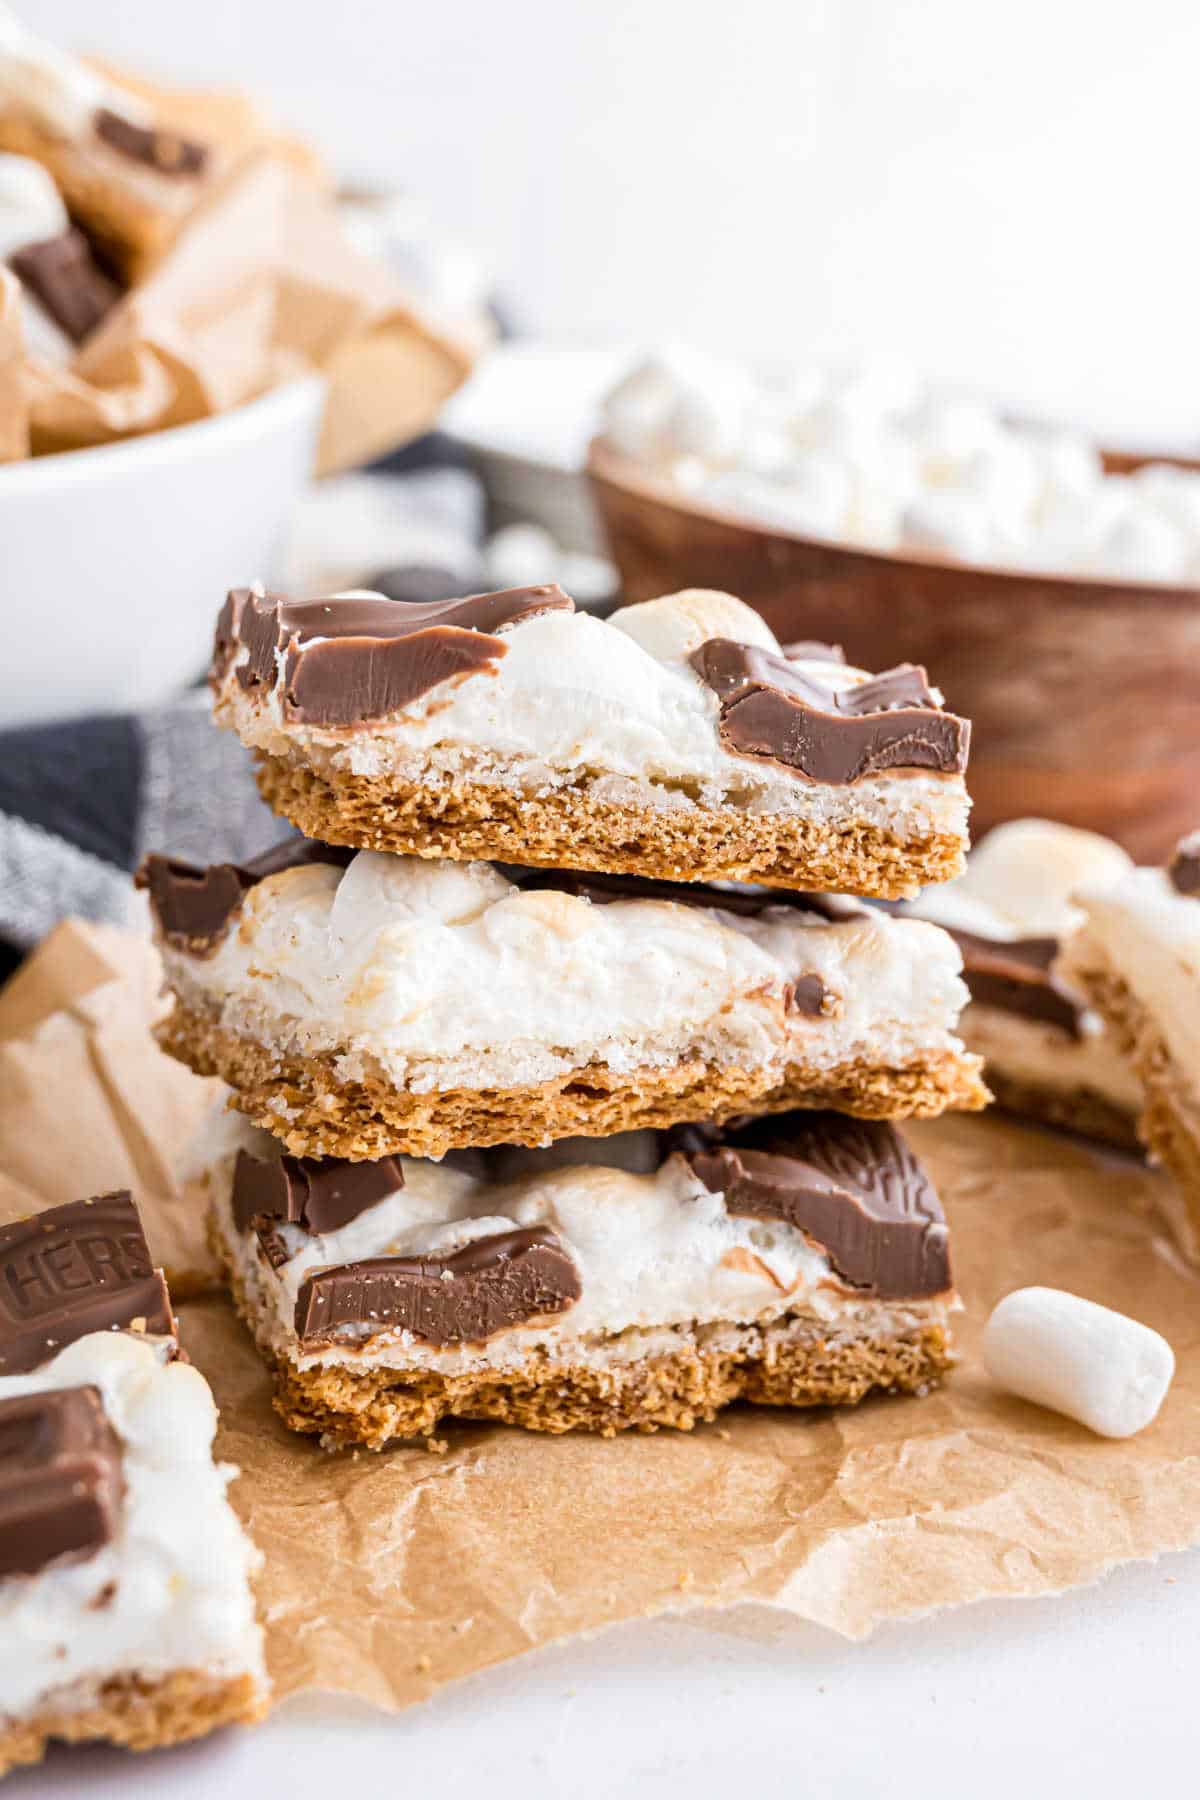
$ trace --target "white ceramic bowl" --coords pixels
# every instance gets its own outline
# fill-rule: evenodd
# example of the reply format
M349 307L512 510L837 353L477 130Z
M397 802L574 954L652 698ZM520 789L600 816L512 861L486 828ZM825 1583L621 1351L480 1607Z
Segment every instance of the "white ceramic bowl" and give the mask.
M0 467L0 611L3 621L3 653L0 657L0 726L90 713L130 710L167 701L206 668L216 614L227 588L273 575L288 518L311 473L325 390L321 377L300 378L224 415L140 438Z

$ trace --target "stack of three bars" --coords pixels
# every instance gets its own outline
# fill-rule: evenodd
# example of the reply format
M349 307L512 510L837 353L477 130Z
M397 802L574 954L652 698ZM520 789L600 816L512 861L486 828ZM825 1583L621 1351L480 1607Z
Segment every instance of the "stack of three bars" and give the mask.
M758 615L727 595L693 591L591 618L551 586L420 607L361 593L296 604L254 588L231 594L218 623L212 679L217 717L256 751L263 794L305 834L254 863L201 868L154 856L143 866L174 1004L162 1042L196 1071L223 1076L243 1117L213 1145L209 1177L214 1237L240 1308L278 1376L278 1408L293 1428L371 1447L434 1430L443 1416L499 1419L543 1430L689 1427L739 1396L782 1406L855 1401L874 1388L922 1392L948 1365L952 1291L944 1217L928 1179L888 1120L985 1104L978 1063L953 1034L965 997L958 949L941 929L829 894L899 898L960 872L965 844L967 728L911 666L871 677L822 645L781 648Z

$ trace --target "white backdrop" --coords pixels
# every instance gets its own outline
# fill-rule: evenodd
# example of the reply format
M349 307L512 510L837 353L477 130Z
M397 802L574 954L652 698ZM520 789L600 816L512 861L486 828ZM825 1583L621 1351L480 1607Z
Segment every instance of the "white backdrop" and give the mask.
M1008 401L1131 436L1200 438L1193 349L1200 267L1193 189L1200 6L1181 0L738 0L451 0L443 5L367 0L16 0L28 20L53 35L184 76L234 78L269 95L286 117L312 131L347 172L404 180L423 194L447 228L482 248L528 324L561 339L685 337L713 347L905 349L935 373L973 381Z

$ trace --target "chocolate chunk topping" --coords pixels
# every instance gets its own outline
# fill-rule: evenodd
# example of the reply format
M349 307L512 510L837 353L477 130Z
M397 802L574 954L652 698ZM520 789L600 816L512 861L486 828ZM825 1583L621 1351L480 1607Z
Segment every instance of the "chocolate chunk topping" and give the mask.
M0 1375L25 1373L53 1357L61 1348L94 1331L127 1328L140 1321L140 1329L152 1335L174 1336L175 1328L164 1277L153 1268L144 1233L128 1189L60 1206L0 1229Z
M97 137L111 148L123 155L168 176L193 177L202 173L208 161L209 152L206 146L163 128L143 127L109 109L101 109L94 115L93 126Z
M245 1233L263 1221L296 1223L311 1235L322 1235L339 1230L376 1203L404 1186L403 1167L399 1157L390 1156L373 1163L285 1156L263 1161L240 1149L236 1160L232 1191L233 1216L237 1228Z
M203 958L214 953L240 910L246 892L266 878L291 868L320 863L345 868L357 852L351 849L318 843L295 837L242 864L226 863L204 866L154 853L145 857L135 876L135 886L149 892L151 907L167 944Z
M904 664L836 695L782 657L720 637L702 644L690 658L692 666L719 699L721 740L733 754L770 758L817 781L844 785L870 775L905 769L929 769L945 773L961 773L967 765L970 723L938 708L922 669Z
M237 668L237 681L247 691L275 686L281 661L284 673L282 704L285 720L348 727L392 716L444 682L493 672L508 648L498 631L549 611L573 611L573 601L554 584L422 604L392 600L372 595L297 601L252 589L232 590L218 619L210 678L218 685L243 646L249 655Z
M830 1114L795 1113L722 1133L675 1137L698 1177L710 1191L723 1193L729 1213L779 1219L803 1232L824 1250L842 1281L881 1299L915 1299L943 1293L951 1286L947 1229L940 1203L919 1162L892 1126Z
M1177 892L1186 897L1200 897L1200 830L1189 834L1177 845L1167 869L1168 877Z
M963 977L974 1002L1058 1028L1078 1039L1082 1038L1084 1007L1051 970L1059 949L1058 939L1050 937L1002 941L951 928L950 933L963 954Z
M0 1402L0 1577L36 1573L57 1560L86 1561L114 1538L123 1488L120 1444L104 1413L98 1389L89 1386L20 1396Z
M84 235L73 228L56 237L26 245L11 254L9 265L55 324L76 344L81 343L102 321L122 297L122 289L99 266Z
M788 1010L807 1016L819 1017L825 1013L830 995L821 977L815 973L806 973L789 984Z
M484 1237L445 1257L371 1259L317 1271L301 1286L295 1309L295 1329L303 1344L320 1343L344 1325L364 1326L369 1333L400 1328L435 1346L484 1341L499 1331L568 1309L582 1293L577 1269L552 1232L537 1227Z
M523 890L551 889L586 898L598 905L632 899L666 901L707 910L719 909L742 917L757 917L774 910L793 910L810 913L830 922L838 922L867 909L853 900L804 891L726 887L704 882L684 883L626 874L523 868L501 865L503 872Z

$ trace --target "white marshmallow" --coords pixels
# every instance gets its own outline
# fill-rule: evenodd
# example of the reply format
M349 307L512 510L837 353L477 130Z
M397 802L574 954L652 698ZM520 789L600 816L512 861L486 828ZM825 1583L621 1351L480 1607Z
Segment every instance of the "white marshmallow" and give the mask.
M1170 1346L1157 1332L1127 1316L1061 1290L1033 1286L1011 1293L994 1308L983 1335L981 1355L992 1380L1021 1398L1072 1417L1102 1437L1131 1437L1155 1419L1174 1375L1175 1359Z
M1190 547L1184 535L1171 520L1135 502L1103 536L1095 552L1094 565L1098 573L1144 581L1176 582L1185 578Z
M778 640L761 616L738 598L716 590L690 589L664 597L624 607L612 614L608 622L660 661L685 661L700 644L718 636L778 654Z
M537 524L522 522L500 528L484 547L483 560L488 582L497 590L538 585L559 580L562 555L553 535Z
M902 532L907 547L934 555L975 562L987 560L992 546L992 530L987 507L977 497L955 490L949 490L923 493L905 509L902 520Z
M931 396L908 418L907 425L915 446L923 479L931 488L959 482L970 459L980 452L994 449L1002 434L1002 428L994 412L982 402L964 397Z

